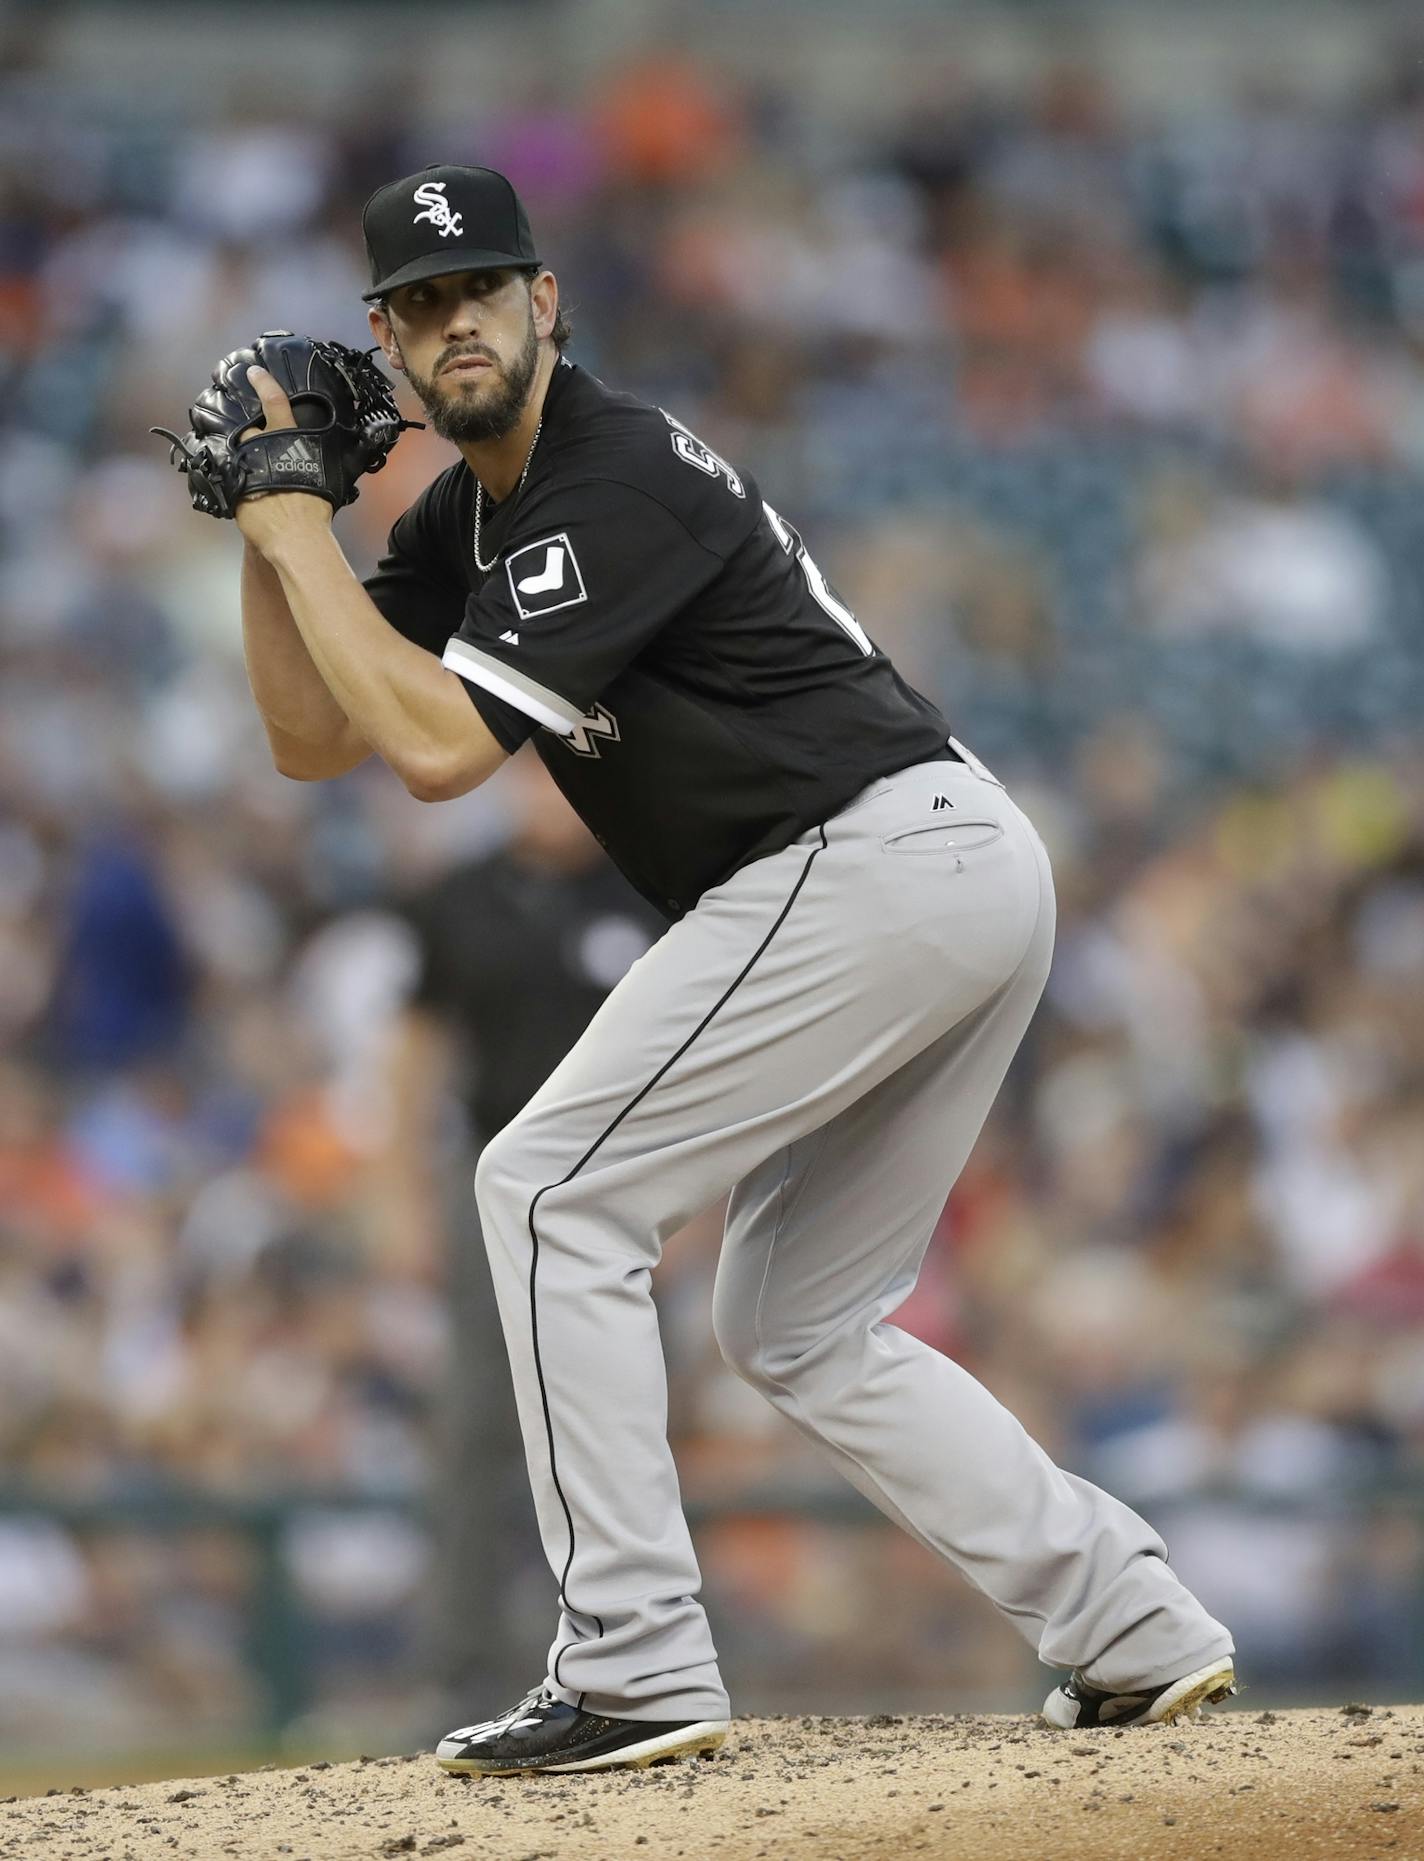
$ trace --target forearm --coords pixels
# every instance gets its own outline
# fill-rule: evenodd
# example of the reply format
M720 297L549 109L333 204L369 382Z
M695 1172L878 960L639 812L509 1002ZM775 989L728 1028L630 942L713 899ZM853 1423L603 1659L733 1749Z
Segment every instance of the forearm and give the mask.
M504 760L504 753L485 730L456 675L445 669L434 655L408 641L388 625L352 571L329 528L294 524L265 548L298 632L328 693L351 724L415 794L423 799L445 799L457 769L471 786Z
M241 601L245 663L253 696L276 752L292 744L331 747L353 734L349 719L318 670L291 613L276 571L251 544L245 544L241 573Z

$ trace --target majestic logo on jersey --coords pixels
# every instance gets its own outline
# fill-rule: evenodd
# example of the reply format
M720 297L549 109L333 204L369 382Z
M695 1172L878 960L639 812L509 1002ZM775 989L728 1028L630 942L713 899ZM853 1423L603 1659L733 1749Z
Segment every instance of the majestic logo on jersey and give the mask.
M932 811L937 811L944 809L953 807L953 802L941 794L936 796L932 805Z
M672 429L672 447L678 457L710 477L723 476L733 494L739 498L745 498L746 493L742 480L731 466L696 437L679 421L665 410L660 410Z
M444 194L446 183L426 182L415 189L413 199L425 210L415 214L412 224L430 221L443 237L458 236L462 233L462 215L452 209Z
M597 703L580 720L570 733L562 734L562 741L578 755L600 759L599 738L611 743L620 741L621 735L617 720L601 703Z
M505 566L516 611L521 618L528 619L560 610L587 600L587 593L575 554L565 532L519 548L507 557Z

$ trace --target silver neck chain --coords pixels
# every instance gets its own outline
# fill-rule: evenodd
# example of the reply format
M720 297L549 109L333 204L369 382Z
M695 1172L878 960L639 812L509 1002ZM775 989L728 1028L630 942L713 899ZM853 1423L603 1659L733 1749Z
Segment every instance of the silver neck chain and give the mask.
M474 509L473 548L475 565L481 573L490 573L498 563L499 552L487 563L481 559L480 550L482 511L484 496L482 485L477 477ZM542 430L542 418L541 414L520 476L512 496L517 500L530 469L532 458Z

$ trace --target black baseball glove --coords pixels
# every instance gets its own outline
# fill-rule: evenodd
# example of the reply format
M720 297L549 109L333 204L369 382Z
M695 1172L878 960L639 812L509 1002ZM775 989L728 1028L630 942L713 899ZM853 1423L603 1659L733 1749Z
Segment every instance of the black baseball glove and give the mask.
M282 331L270 331L221 359L213 371L212 382L189 408L191 431L183 438L163 428L149 429L170 441L170 460L186 477L193 508L216 517L231 518L243 497L269 492L305 491L325 498L337 510L356 499L358 477L381 469L403 428L420 425L400 418L390 384L366 352ZM255 363L265 367L289 398L297 427L239 438L246 429L264 425L264 409L246 370Z

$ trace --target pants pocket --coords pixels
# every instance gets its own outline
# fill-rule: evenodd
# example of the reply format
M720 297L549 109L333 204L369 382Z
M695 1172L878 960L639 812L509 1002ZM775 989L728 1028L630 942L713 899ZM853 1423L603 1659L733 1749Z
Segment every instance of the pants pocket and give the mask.
M882 837L881 846L886 853L918 855L935 854L965 855L985 850L1003 838L1005 830L1001 822L956 820L904 828Z

